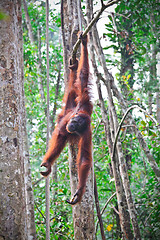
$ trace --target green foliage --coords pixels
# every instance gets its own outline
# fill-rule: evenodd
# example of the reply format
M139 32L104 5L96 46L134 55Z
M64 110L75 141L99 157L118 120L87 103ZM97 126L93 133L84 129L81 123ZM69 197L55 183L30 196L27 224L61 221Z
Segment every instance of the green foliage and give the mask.
M160 235L160 228L159 213L160 209L159 200L159 193L160 187L151 168L148 163L144 162L142 158L141 157L137 157L141 155L139 151L133 157L132 174L131 178L132 186L132 191L134 194L135 202L137 213L140 228L142 237L144 239L159 239Z
M135 135L132 134L129 129L122 136L123 142L124 151L125 153L127 148L127 154L131 156L130 161L127 165L129 168L128 172L130 180L132 193L135 203L139 225L141 233L142 239L148 240L149 239L153 239L158 240L160 236L160 230L159 232L160 227L159 214L160 207L159 206L159 199L160 185L157 180L153 171L149 163L148 163L144 154L141 150L141 148ZM143 120L139 117L136 121L138 126L154 157L159 165L160 153L160 144L159 146L160 139L160 135L156 125L152 122L148 116L145 116L145 119Z
M111 41L110 45L105 47L104 49L113 48L114 52L117 56L122 55L117 66L120 67L120 76L123 77L126 73L131 74L131 78L128 80L130 87L134 89L134 94L140 93L143 97L144 101L144 104L147 104L146 92L150 91L152 92L153 102L155 102L155 94L158 90L157 88L158 82L153 69L156 63L156 59L153 54L153 50L155 53L159 52L159 43L158 41L160 32L159 29L160 24L159 15L159 4L158 0L140 1L135 0L129 1L124 0L119 2L115 10L115 14L111 17L110 15L110 22L106 26L106 32L103 36ZM118 77L119 84L123 92L127 99L131 100L129 94L127 97L127 91L125 91L126 86L122 82ZM112 66L115 66L115 62L113 60Z
M31 46L27 31L24 19L23 21L24 51L24 69L25 85L24 83L26 100L27 119L27 123L29 135L30 147L30 154L32 157L32 163L34 167L39 166L46 147L46 120L45 111L47 107L46 104L46 98L47 93L46 84L46 54L45 31L45 8L44 3L40 1L37 5L30 2L28 8L30 16L34 38L35 38L35 44ZM52 118L56 117L51 115L54 107L55 100L55 94L57 86L57 80L60 69L60 64L62 64L62 49L60 45L59 41L57 37L59 29L57 23L61 17L53 15L55 11L51 10L50 15L52 24L51 26L54 31L52 32L50 32L50 46L49 50L50 66L50 90L51 116ZM38 70L39 58L38 45L41 41L41 62L40 71ZM44 91L44 98L42 98L42 93L40 90L40 80ZM37 38L37 31L40 30L40 39ZM61 79L59 88L63 87L63 82ZM61 102L58 98L57 103L57 108ZM59 96L60 100L62 97L61 92ZM52 33L56 31L56 35Z
M118 69L116 76L119 86L126 88L125 97L130 101L146 107L148 103L148 98L147 94L150 90L154 97L157 90L157 79L154 81L148 81L148 77L150 73L150 67L156 63L151 60L151 43L158 49L156 38L160 37L156 27L159 26L158 10L158 1L140 1L135 0L131 1L124 0L119 2L116 8L115 21L117 28L117 33L114 27L113 18L109 17L110 21L106 26L106 32L104 32L103 37L110 40L110 46L104 46L107 65ZM39 240L45 239L45 184L44 179L39 181L40 177L40 164L46 149L46 97L47 93L46 84L46 67L45 6L43 1L38 1L34 2L28 1L28 7L35 43L31 45L26 25L24 13L23 14L24 59L25 97L25 103L27 114L27 124L34 191L35 201L35 212L37 235ZM151 239L157 240L160 238L159 211L159 187L156 178L141 149L135 135L128 128L126 132L122 130L120 135L124 152L131 160L127 163L132 193L135 200L138 219L142 235L142 239L146 240ZM57 180L51 179L50 191L51 191L50 203L51 207L50 209L51 239L73 239L73 228L71 208L65 201L70 195L70 190L68 168L68 152L66 147L57 162ZM112 171L111 171L109 150L107 145L103 122L99 105L95 103L94 111L92 115L93 149L94 167L97 183L100 206L101 209L112 194L116 191ZM63 72L61 71L62 61L62 47L59 40L60 16L55 9L50 9L49 37L50 83L50 113L51 117L50 128L53 129L55 121L55 116L53 110L56 105L57 113L61 107L64 87L63 80ZM138 126L158 164L160 157L160 136L155 125L148 117L142 118L138 115L136 119ZM120 239L120 231L113 207L117 208L117 201L115 196L107 207L103 215L103 220L106 239ZM121 108L116 102L115 106L119 119L122 119ZM60 73L61 77L59 85L58 96L56 96L58 75ZM41 78L41 83L44 90L44 99L40 90L40 83L37 77ZM127 68L121 69L131 62L133 67L132 72ZM41 60L39 57L38 46L41 41ZM39 59L41 61L41 71L38 70ZM98 227L97 239L100 239L100 231ZM112 49L113 55L107 52ZM40 31L40 40L38 37L38 31ZM154 18L151 19L152 13Z
M51 180L50 183L50 193L51 191L50 200L50 222L51 238L56 239L72 239L73 237L72 214L70 205L67 204L65 200L70 197L70 192L68 191L69 187L69 177L68 168L67 149L63 152L63 159L61 155L58 161L57 165L58 181ZM35 203L35 209L36 227L38 235L38 239L45 239L45 184L45 180L43 179L35 185L34 186L34 195L36 196ZM33 175L33 185L35 181L36 183L37 176Z
M113 178L112 174L111 176L110 158L108 150L104 128L104 126L101 120L102 118L99 106L97 105L96 104L92 115L92 121L93 143L93 150L94 168L96 179L97 184L99 201L101 210L103 208L107 200L115 191L115 184ZM114 213L112 207L116 205L116 196L108 205L103 215L103 220L104 228L106 236L106 239L110 239L111 236L114 236L116 239L116 221ZM101 239L99 227L98 230L97 235L97 239ZM95 217L96 215L96 210L95 212ZM97 217L95 220L97 221Z
M35 3L29 2L28 9L31 21L33 34L35 41L33 45L31 45L25 21L25 16L23 12L23 26L24 48L24 75L25 81L24 85L25 89L25 103L27 114L27 125L32 173L32 177L34 189L35 205L35 216L37 236L39 240L45 239L45 183L44 179L40 181L38 180L41 179L40 172L40 165L46 150L46 132L47 128L46 123L47 122L45 112L47 107L46 102L47 95L46 82L46 44L45 33L46 29L45 24L45 6L43 2L40 1ZM73 239L73 229L71 208L65 201L67 197L70 198L69 185L69 181L68 166L66 170L68 159L66 152L67 148L60 157L57 166L57 174L58 181L51 180L50 190L51 190L50 204L51 206L50 211L51 239ZM59 109L61 106L64 86L63 81L63 74L61 73L62 59L62 47L59 41L58 34L59 36L60 17L54 9L50 9L49 43L49 52L50 70L49 74L50 82L50 115L54 122L51 120L50 126L52 129L55 121L55 116L53 112L53 108ZM39 52L38 45L41 45L40 51L41 55L41 59L39 59ZM59 73L60 73L60 77L59 88L57 85ZM44 92L44 99L42 95L41 87ZM40 30L40 39L37 34ZM58 96L56 96L57 88L58 90ZM40 63L40 72L38 67Z

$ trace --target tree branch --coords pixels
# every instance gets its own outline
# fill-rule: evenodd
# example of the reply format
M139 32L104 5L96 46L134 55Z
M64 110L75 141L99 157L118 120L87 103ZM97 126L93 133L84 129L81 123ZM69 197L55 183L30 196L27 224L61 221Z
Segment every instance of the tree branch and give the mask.
M102 216L105 210L109 203L116 194L116 192L112 195L111 195L105 204L100 214ZM96 233L97 231L98 225L98 221L97 221L95 229L96 229Z
M97 188L96 177L94 173L94 191L95 201L97 213L98 221L99 221L101 234L102 240L105 240L106 239L105 236L103 224L102 216L100 212L100 208L99 204L98 193Z
M96 15L91 21L88 25L86 29L84 31L82 37L86 36L86 35L90 30L94 24L98 21L101 14L102 14L105 9L115 4L121 0L113 0L111 1L110 1L105 5L102 0L102 6L101 8ZM76 58L76 54L81 42L81 41L82 40L78 39L73 48L72 55L71 53L72 62L75 62Z
M112 159L114 160L115 153L117 141L119 136L120 131L122 127L122 125L126 117L130 111L130 110L134 108L138 108L139 110L143 112L151 118L153 122L154 121L158 126L158 122L143 109L137 105L134 105L129 108L128 109L124 115L119 125L116 135L115 140L113 146Z

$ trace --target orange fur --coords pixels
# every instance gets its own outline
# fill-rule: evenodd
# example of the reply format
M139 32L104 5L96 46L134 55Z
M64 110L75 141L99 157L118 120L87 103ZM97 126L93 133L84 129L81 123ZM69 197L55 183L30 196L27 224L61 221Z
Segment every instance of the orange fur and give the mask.
M72 200L67 202L73 205L81 201L83 194L85 190L86 182L88 177L92 162L92 138L90 122L91 115L93 107L90 100L89 91L89 64L88 60L87 37L80 36L82 42L81 55L79 65L77 59L74 64L70 65L70 73L68 85L63 99L64 105L60 114L57 119L57 125L52 135L48 151L45 155L41 166L45 166L47 168L46 172L41 172L42 176L47 176L51 171L51 166L58 157L63 149L67 142L77 141L79 150L77 158L78 174L79 181L77 190ZM68 124L78 124L78 121L76 123L72 119L79 116L78 120L81 118L82 119L81 123L80 128L77 128L79 132L73 130L73 132L68 130ZM77 125L74 126L77 127Z

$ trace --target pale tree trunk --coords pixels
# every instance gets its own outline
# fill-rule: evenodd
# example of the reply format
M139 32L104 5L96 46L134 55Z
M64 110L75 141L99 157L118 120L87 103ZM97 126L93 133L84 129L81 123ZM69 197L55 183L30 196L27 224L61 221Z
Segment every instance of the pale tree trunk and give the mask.
M47 107L45 107L46 103L46 99L45 97L43 84L42 73L42 66L41 47L41 27L39 27L37 31L38 47L38 62L36 63L37 67L37 73L38 87L42 102L44 103L44 110L46 117L47 115ZM26 23L28 31L28 35L30 40L30 42L33 46L35 44L35 40L33 34L31 23L28 11L27 3L26 0L23 0L24 9L25 13ZM58 96L58 92L60 79L61 67L61 62L59 65L59 73L57 81L57 85L55 95L55 99L53 112L52 117L50 117L51 126L50 131L50 135L51 135L54 129L54 125L53 121L55 117L56 109L57 106L56 101ZM56 183L57 181L57 163L56 161L52 167L52 176Z
M38 76L37 74L38 86L40 95L43 102L46 103L46 99L44 93L44 89L42 79L42 71L41 73L42 65L41 49L41 28L39 27L37 31L38 45L38 62L37 66ZM47 115L47 108L45 108L44 111L45 111L45 115ZM29 33L29 30L28 31Z
M157 50L155 45L153 43L151 47L152 53L151 63L150 72L150 80L153 85L155 81L157 81L156 88L156 97L155 95L156 101L156 108L157 122L160 123L160 83L159 79L160 75L160 64L158 56L160 56L160 54L157 54ZM152 112L151 113L152 115Z
M34 39L33 35L32 30L30 19L28 11L27 3L26 0L23 0L23 3L26 20L26 24L28 29L28 32L31 43L32 45L34 43Z
M22 44L21 1L17 0L13 1L8 0L4 1L0 0L0 8L7 16L6 20L1 21L0 47L0 59L1 63L0 68L0 78L1 84L0 93L1 99L0 103L1 105L0 109L1 111L0 115L1 121L1 140L0 149L1 154L0 169L1 174L0 183L0 218L1 226L0 233L1 239L12 240L19 239L23 240L28 239L36 239L33 206L33 196L30 178L30 168L25 169L26 165L29 165L28 151L26 133L26 128L24 99L23 76L23 57Z
M38 86L40 95L43 102L46 103L46 100L44 94L44 90L42 82L42 76L41 78L42 73L41 72L42 65L41 50L41 31L40 26L37 31L38 45L38 63L36 63L37 67L37 72ZM34 45L35 41L33 34L31 23L28 11L27 3L26 0L23 0L24 11L25 13L25 18L28 31L28 34L30 41L31 44ZM45 111L45 115L47 115L47 107L43 110Z
M113 174L115 181L116 191L118 204L119 216L120 220L120 224L122 231L122 238L125 239L133 239L133 235L130 226L130 217L128 211L128 209L124 192L120 175L117 160L118 162L118 158L116 155L116 161L111 161ZM110 126L106 112L105 105L104 107L104 102L102 97L100 84L98 79L97 84L97 86L98 90L100 103L101 105L102 117L103 119L106 136L106 139L109 150L110 155L112 155L113 148L112 147L113 143L112 141L111 132L112 128Z
M152 114L152 105L153 97L151 91L149 91L148 94L148 107L149 111L148 111L151 116Z
M120 224L122 231L122 238L125 239L133 239L133 235L130 226L130 216L129 216L127 204L125 195L120 175L117 160L118 162L118 158L116 155L116 159L114 162L113 160L111 161L113 174L115 181L116 191L118 204L119 216L120 220ZM99 95L100 104L101 104L102 117L103 119L106 136L106 139L109 150L110 155L111 157L113 149L112 146L113 144L111 134L112 128L110 127L110 123L109 123L106 111L104 104L103 98L102 97L100 84L98 79L97 83L97 87Z
M137 218L135 208L133 202L131 193L130 188L128 176L126 165L123 154L120 140L118 140L117 143L117 153L119 161L120 167L120 171L124 189L126 197L128 207L130 216L132 223L134 234L137 240L140 239L141 239L137 221ZM115 135L118 128L118 122L114 104L113 101L112 93L109 78L109 73L106 67L106 63L104 57L100 44L99 37L96 31L94 31L94 43L98 53L98 58L102 66L103 66L104 74L106 81L106 87L108 98L109 111L110 119L111 121L113 117L113 139L115 139Z
M150 18L151 30L153 34L155 39L157 39L155 44L154 42L151 47L152 53L152 58L150 63L151 65L150 69L151 69L150 76L152 79L150 80L157 81L156 88L156 113L157 121L160 125L160 58L159 45L159 41L157 28L155 19L153 11L150 16Z
M94 206L93 193L94 195L93 188L93 168L88 179L86 186L86 191L82 199L81 203L77 204L77 205L72 207L73 211L74 232L74 236L76 240L86 240L90 240L94 239ZM61 11L62 31L63 47L64 53L63 51L64 61L64 71L65 83L67 84L68 77L69 71L68 65L72 50L73 46L77 39L77 34L79 30L79 20L78 22L79 17L78 15L77 0L62 0L61 5ZM73 195L77 188L78 178L77 174L76 159L77 150L76 152L76 146L70 145L69 150L69 162L70 174L71 194Z
M27 136L26 127L26 114L24 110L23 115L23 138L24 144L23 142L24 147L24 151L25 155L24 162L25 182L25 190L26 208L27 227L28 229L28 239L31 240L35 240L36 238L36 228L35 224L34 207L34 198L32 185L31 174L31 169L29 157L29 149ZM22 106L25 106L24 101ZM24 109L25 111L25 108Z
M150 60L149 65L150 63L150 69L149 78L150 76L149 88L153 88L153 85L154 83L157 79L157 75L156 62L156 58L157 52L156 48L154 44L151 44L151 58L148 60ZM153 113L153 101L154 97L153 96L154 92L150 90L149 89L148 96L148 104L149 114L152 115Z
M127 205L123 188L118 168L118 164L117 163L112 161L112 167L113 173L115 180L116 189L118 204L119 214L122 232L123 239L133 239L133 235L130 226L130 218L127 209ZM101 106L102 116L104 124L107 142L109 149L110 156L112 153L112 148L113 142L111 134L114 130L113 129L112 119L110 119L110 123L109 123L106 109L105 108L104 103L101 92L101 87L100 85L97 66L95 60L96 58L94 52L95 46L93 46L93 40L92 33L97 29L93 28L94 29L90 35L90 53L92 64L94 71L94 76L95 76L97 80L96 80L99 97L100 102ZM89 12L91 9L90 5L91 7L92 2L89 0L87 2L88 15L87 13L88 19L91 14L92 16L92 11L90 14ZM87 20L90 21L90 20L91 19Z
M118 122L114 104L113 99L111 88L109 80L109 74L108 70L106 66L106 62L104 56L96 27L94 27L92 32L93 36L93 40L94 48L95 48L98 55L98 59L100 63L103 68L104 74L106 80L106 87L108 100L109 114L110 118L109 119L110 123L110 127L112 127L110 136L113 142L115 138L116 131L118 128ZM118 139L117 146L117 154L119 161L119 163L117 161L117 164L121 164L120 165L120 171L124 190L125 194L125 198L124 199L126 198L130 216L132 223L135 238L137 239L141 239L138 225L137 220L135 209L132 198L127 171L126 164L124 160L124 158L120 141ZM116 172L119 170L116 167L116 159L115 157L112 161L113 172L115 177L116 187L117 192L118 192L117 185L118 187L118 182L116 178ZM122 223L121 226L124 234L124 238L126 237L125 234L125 228L124 230ZM117 197L122 194L121 192ZM92 57L93 61L94 57ZM125 217L125 213L123 216Z
M156 95L156 99L157 111L157 121L160 125L160 79L159 81L160 77L160 53L158 53L157 56L157 71L158 83Z

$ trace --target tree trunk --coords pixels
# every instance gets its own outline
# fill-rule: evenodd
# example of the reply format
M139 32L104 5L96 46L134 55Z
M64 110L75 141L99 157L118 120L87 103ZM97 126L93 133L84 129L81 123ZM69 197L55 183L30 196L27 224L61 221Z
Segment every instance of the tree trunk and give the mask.
M101 105L102 114L104 123L105 123L105 128L107 143L109 148L110 156L112 153L113 148L112 150L113 141L115 137L115 129L114 124L115 126L116 117L114 105L110 85L108 80L107 88L107 92L109 108L109 113L110 117L108 122L108 118L106 114L107 114L104 106L103 98L102 100L101 88L99 80L99 75L95 60L94 50L96 49L96 53L98 53L98 58L103 68L105 77L107 80L109 74L105 63L105 59L104 56L97 31L96 26L94 26L91 34L90 35L90 43L91 41L90 53L94 70L94 74L97 78L97 82L96 80L98 92ZM119 172L118 165L118 154L117 156L117 161L112 161L112 167L113 173L115 180L116 190L118 203L119 213L120 220L123 237L123 239L133 239L133 235L130 226L130 217L127 210L127 204L126 199ZM91 5L92 5L92 1L88 0L87 3L88 15L87 13L88 21L89 22L90 22L93 12L90 13Z
M117 164L118 159L117 157L117 161L111 161L113 174L115 181L116 191L117 197L119 214L121 230L122 230L122 235L123 239L133 239L133 235L130 226L130 217L128 213L128 209L124 192L118 167L118 162ZM109 150L110 155L111 157L113 149L112 146L113 144L111 135L112 129L108 120L108 118L106 112L106 111L102 97L101 89L99 81L97 81L97 86L99 97L100 102L101 106L102 116L104 124L104 127L106 135L106 139ZM90 58L95 59L92 54L91 56L93 56ZM95 77L97 75L95 71ZM95 66L94 69L95 70Z
M24 9L26 20L26 22L28 30L29 38L31 42L32 45L34 43L34 39L33 35L32 30L30 19L28 11L27 3L26 0L23 0Z
M23 130L24 148L25 155L24 162L25 181L25 190L26 208L26 214L28 233L28 239L31 240L33 239L34 240L36 239L36 228L35 224L34 207L34 198L32 185L31 174L31 169L29 157L29 149L27 136L26 127L26 123L25 118L26 120L25 112L24 110L23 117L24 125L23 123L24 129ZM22 105L25 106L25 104ZM25 111L25 108L24 109Z
M120 219L121 227L123 235L123 239L133 239L133 236L130 227L130 218L127 211L126 197L125 196L124 191L121 180L118 167L118 161L119 155L122 153L119 151L117 151L118 155L117 156L117 163L116 161L112 161L112 165L113 173L115 179L116 191L117 193L118 207L120 214ZM103 109L102 114L104 111L103 117L106 121L106 131L107 141L109 149L111 156L112 150L112 143L115 137L115 127L114 127L116 120L116 116L113 102L111 90L109 86L109 80L108 83L107 90L109 105L109 115L110 113L109 123L107 116L105 118L105 112ZM100 43L98 35L96 28L93 32L94 46L94 48L98 54L98 57L100 62L104 69L105 77L107 80L109 75L105 62L104 57ZM102 101L101 105L104 109L103 103ZM93 57L92 55L92 60L95 59L94 55ZM99 88L99 84L101 83L98 83L98 90ZM95 75L97 75L96 72Z
M7 16L6 20L1 21L1 32L0 36L1 48L0 47L1 74L0 78L1 84L0 92L1 99L0 104L1 114L0 112L1 124L1 153L0 170L1 174L0 183L0 218L1 226L0 233L1 239L12 240L19 239L23 240L28 239L36 239L35 233L35 229L33 205L33 196L31 184L29 162L26 134L24 97L23 80L23 57L22 44L21 1L17 0L13 1L8 0L4 1L0 0L0 8Z
M87 239L89 240L94 239L94 217L93 186L93 169L88 179L87 184L86 191L84 195L81 202L72 208L73 210L74 234L74 238L80 240ZM77 34L79 30L77 0L62 0L61 5L61 13L62 31L63 47L64 53L63 51L64 61L64 72L65 82L67 85L67 82L69 71L68 65L72 50L73 46L77 39ZM76 158L77 151L76 150L76 146L70 145L69 150L69 162L71 185L71 194L73 195L76 191L78 179L77 175Z
M160 79L159 81L160 75L160 59L159 61L160 57L160 53L158 53L157 56L157 70L158 82L157 87L156 98L157 112L156 116L157 114L157 121L160 125Z
M135 126L134 127L133 130L139 142L139 143L143 150L157 178L160 183L160 170L157 163L156 162L151 152L148 147L148 146L143 137L134 120L131 115L132 114L129 114L130 122L131 120L131 125ZM127 105L124 99L122 94L119 91L114 82L113 76L110 75L110 80L112 88L114 95L117 99L119 102L121 106L121 108L124 114L126 114L125 113L127 109Z

